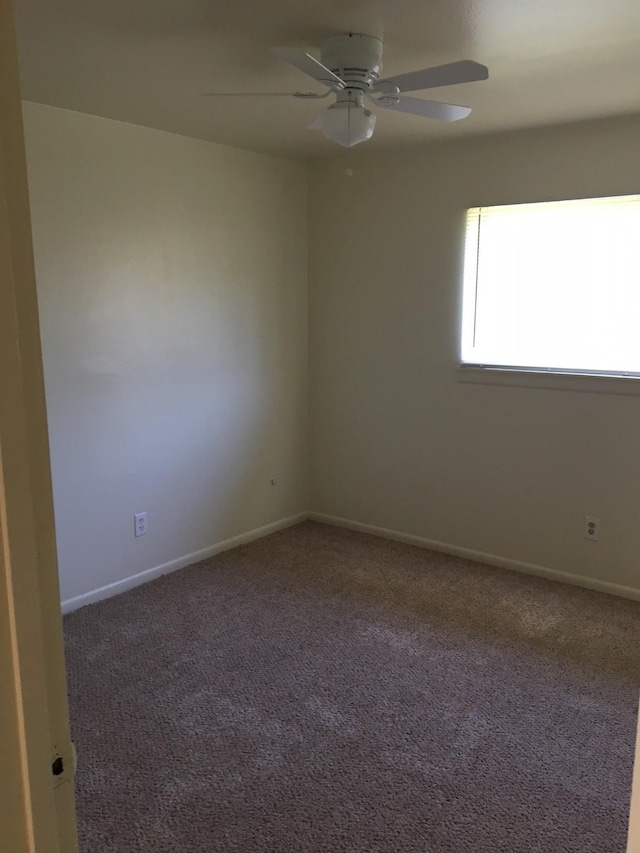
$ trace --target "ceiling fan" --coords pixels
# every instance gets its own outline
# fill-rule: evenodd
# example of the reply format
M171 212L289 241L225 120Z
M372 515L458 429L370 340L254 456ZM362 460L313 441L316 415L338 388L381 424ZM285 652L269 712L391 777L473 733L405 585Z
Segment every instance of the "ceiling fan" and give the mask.
M405 97L403 93L456 84L488 79L488 67L474 61L464 60L380 79L382 51L382 39L362 34L346 34L328 38L322 43L320 62L306 51L289 48L271 48L275 55L303 72L327 88L323 93L305 92L205 93L209 96L272 96L289 96L301 99L323 99L334 93L336 100L309 125L309 129L321 130L328 139L348 148L372 138L376 118L367 105L449 122L465 118L472 110L468 107L410 97Z

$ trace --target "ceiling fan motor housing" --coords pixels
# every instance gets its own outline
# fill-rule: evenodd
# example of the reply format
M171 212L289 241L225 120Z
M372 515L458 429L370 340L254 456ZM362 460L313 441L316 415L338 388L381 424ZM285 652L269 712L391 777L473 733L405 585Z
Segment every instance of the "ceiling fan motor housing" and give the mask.
M362 34L347 34L328 38L321 44L321 62L345 82L347 87L363 90L371 88L379 78L382 67L381 61L382 53L382 41L375 37Z

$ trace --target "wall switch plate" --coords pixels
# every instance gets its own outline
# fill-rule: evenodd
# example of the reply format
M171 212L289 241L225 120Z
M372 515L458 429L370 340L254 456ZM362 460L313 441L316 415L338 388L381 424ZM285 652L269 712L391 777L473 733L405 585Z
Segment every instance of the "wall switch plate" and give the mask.
M585 516L584 521L584 528L583 532L584 538L592 540L599 540L600 536L600 519L595 517Z
M143 512L134 515L134 531L135 537L144 536L147 532L147 512Z

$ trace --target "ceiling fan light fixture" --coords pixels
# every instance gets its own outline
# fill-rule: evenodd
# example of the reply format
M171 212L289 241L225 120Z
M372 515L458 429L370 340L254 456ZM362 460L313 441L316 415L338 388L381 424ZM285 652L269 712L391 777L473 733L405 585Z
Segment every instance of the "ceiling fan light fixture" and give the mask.
M309 92L207 93L211 96L223 97L235 94L240 95L273 97L284 96L307 100L317 100L333 95L336 99L335 103L315 118L307 128L311 130L322 130L325 138L348 149L373 137L376 119L374 114L365 107L365 100L378 108L446 122L453 122L467 117L471 112L470 107L413 97L407 97L404 93L484 80L490 76L487 67L472 60L459 60L442 65L429 67L381 79L383 43L380 38L360 33L351 33L326 38L320 46L320 61L305 50L288 47L275 47L271 50L282 60L322 85L325 92Z
M323 134L328 139L346 148L350 148L371 138L374 131L376 119L374 114L360 105L355 104L351 101L338 101L322 113L321 122Z

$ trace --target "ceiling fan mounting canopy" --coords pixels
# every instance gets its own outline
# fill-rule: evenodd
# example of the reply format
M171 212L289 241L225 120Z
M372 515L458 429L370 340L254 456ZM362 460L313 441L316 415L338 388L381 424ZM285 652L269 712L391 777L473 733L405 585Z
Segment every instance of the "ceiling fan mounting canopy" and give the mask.
M347 87L367 89L372 87L378 81L382 66L382 52L383 44L381 39L363 34L346 34L328 38L321 45L321 63L329 69L345 83Z

